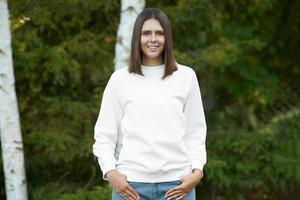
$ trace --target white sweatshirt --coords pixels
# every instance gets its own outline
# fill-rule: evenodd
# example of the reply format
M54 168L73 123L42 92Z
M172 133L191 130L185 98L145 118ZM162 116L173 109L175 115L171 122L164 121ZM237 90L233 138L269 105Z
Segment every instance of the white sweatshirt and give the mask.
M111 76L104 91L99 115L94 130L95 143L93 145L93 152L98 158L99 164L103 173L103 179L107 180L105 174L114 169L127 176L127 181L144 182L153 183L179 180L183 176L192 173L193 169L197 168L202 171L206 161L206 149L205 145L206 137L206 122L202 102L200 90L196 74L192 68L177 64L178 70L163 80L162 77L165 69L165 65L155 66L141 66L144 76L128 72L128 68L122 68L114 72Z

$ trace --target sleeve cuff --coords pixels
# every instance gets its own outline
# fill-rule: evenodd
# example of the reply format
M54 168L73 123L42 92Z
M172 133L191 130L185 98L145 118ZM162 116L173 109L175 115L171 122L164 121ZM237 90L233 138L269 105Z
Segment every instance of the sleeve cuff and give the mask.
M194 169L198 169L201 171L202 179L204 175L203 170L205 164L200 161L196 160L194 161L192 161L192 172Z
M201 176L201 180L204 176L203 170L199 169L200 168L194 168L193 170L192 168L192 172L194 169L196 169L200 170Z
M103 175L103 180L109 181L108 180L106 177L106 173L114 169L116 169L114 162L105 162L107 163L102 163L104 164L100 165Z

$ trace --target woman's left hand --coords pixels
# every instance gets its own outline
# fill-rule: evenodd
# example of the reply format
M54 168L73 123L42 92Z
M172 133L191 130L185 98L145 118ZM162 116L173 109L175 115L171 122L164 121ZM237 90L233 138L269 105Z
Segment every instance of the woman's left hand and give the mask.
M167 200L176 199L174 200L179 200L181 199L196 187L197 184L201 181L202 177L202 172L198 169L194 169L192 174L187 175L181 178L182 183L166 192L165 197Z

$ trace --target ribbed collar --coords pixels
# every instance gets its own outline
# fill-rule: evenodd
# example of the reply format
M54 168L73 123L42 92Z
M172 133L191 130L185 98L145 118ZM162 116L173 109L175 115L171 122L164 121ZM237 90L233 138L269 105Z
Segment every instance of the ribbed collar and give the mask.
M165 64L161 64L163 65L153 66L151 66L141 65L141 69L143 73L146 77L153 77L160 78L164 75L165 69Z

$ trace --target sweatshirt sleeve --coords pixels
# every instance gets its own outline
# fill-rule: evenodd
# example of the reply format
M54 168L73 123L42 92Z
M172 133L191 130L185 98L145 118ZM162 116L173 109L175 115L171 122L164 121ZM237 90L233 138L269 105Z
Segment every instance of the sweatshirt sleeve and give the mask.
M118 138L118 132L122 115L122 108L120 102L119 96L116 85L117 81L114 72L110 78L104 90L101 105L100 110L94 129L94 136L95 142L93 145L93 151L94 155L98 157L98 162L102 171L104 180L107 180L106 173L116 168L115 163L116 165L116 160L114 156L117 142Z
M184 112L186 119L186 131L185 142L187 146L189 155L191 161L192 169L199 168L203 173L203 168L206 163L207 158L206 147L206 133L207 129L205 117L200 90L197 77L195 72L193 70L192 76L190 92L184 108Z

